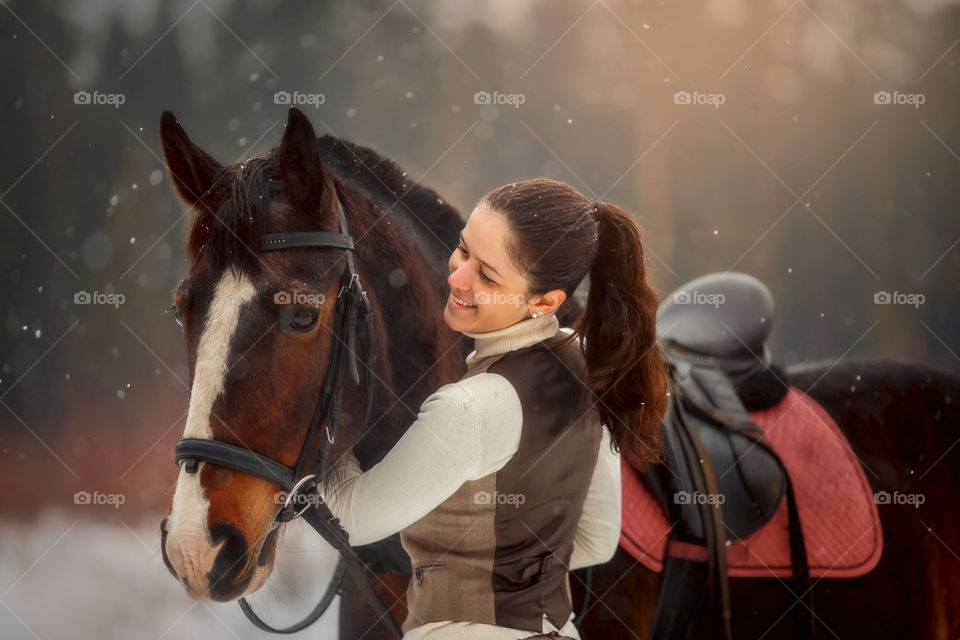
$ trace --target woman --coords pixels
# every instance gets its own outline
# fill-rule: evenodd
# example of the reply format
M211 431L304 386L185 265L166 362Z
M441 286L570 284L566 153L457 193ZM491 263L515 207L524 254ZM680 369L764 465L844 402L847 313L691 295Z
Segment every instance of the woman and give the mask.
M404 638L525 638L554 632L553 637L579 638L573 619L568 570L609 561L617 547L620 529L620 451L635 467L659 459L658 425L666 406L666 371L655 337L656 296L645 280L640 230L630 216L612 204L592 202L567 184L541 178L499 187L483 197L470 216L449 262L450 295L444 310L445 324L475 340L475 350L466 357L467 373L459 382L446 385L425 400L416 421L388 454L364 474L351 454L343 457L323 483L321 493L356 545L373 542L398 532L414 567L407 593L409 613L403 624ZM588 272L591 283L585 310L573 328L559 328L556 313Z

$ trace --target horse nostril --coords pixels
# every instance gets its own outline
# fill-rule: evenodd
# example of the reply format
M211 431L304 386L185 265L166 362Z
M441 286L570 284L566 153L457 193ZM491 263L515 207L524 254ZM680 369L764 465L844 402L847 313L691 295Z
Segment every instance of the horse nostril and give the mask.
M237 583L244 580L243 576L248 575L248 556L249 548L246 540L241 531L231 524L221 522L211 530L211 537L219 549L214 559L213 565L206 575L207 580L210 585L210 593L213 599L220 601L232 599L242 592L246 585Z

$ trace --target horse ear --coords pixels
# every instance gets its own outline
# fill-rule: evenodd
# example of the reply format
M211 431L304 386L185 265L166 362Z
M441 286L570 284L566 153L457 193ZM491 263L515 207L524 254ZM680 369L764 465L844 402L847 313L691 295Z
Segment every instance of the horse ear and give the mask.
M171 111L164 111L160 123L160 135L164 158L170 180L180 199L189 207L195 207L204 193L214 184L218 172L222 170L222 165L192 142Z
M331 210L333 188L320 156L317 138L311 123L301 111L295 108L289 108L288 123L280 146L279 159L280 170L283 178L297 204L308 213Z

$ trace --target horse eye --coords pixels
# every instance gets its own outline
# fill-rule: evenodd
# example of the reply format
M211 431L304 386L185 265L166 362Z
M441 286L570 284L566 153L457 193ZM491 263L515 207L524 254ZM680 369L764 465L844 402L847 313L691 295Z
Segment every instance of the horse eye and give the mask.
M290 328L299 331L307 331L313 328L318 319L318 315L317 310L304 308L295 311L290 321Z

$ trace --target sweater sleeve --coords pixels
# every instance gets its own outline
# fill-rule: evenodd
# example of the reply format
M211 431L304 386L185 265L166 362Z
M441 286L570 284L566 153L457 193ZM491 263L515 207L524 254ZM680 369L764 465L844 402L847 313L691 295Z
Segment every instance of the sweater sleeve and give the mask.
M443 386L424 401L414 423L380 462L364 473L351 452L341 457L320 483L320 494L349 535L351 544L363 545L385 538L419 520L448 498L467 481L481 477L503 466L513 455L519 446L522 418L519 396L507 380L497 374L482 373L463 381Z
M598 452L597 460L582 513L574 538L574 545L570 562L570 570L607 562L613 557L619 543L621 524L621 496L620 455L611 451L609 430L604 426Z

